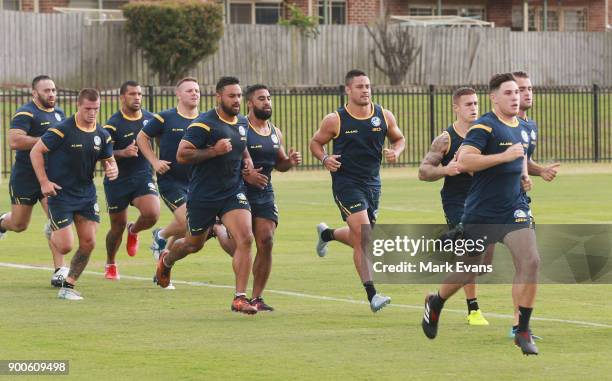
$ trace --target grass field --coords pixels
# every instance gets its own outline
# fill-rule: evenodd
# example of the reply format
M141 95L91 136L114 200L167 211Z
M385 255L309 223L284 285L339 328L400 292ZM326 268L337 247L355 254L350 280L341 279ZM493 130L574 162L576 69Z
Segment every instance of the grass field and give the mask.
M321 171L275 174L274 180L281 217L274 253L274 266L265 300L277 309L274 313L245 316L229 312L233 280L230 261L213 240L201 252L178 263L172 272L176 290L168 291L154 287L150 279L155 268L149 249L150 233L143 234L138 255L130 259L122 248L118 257L122 280L114 283L102 278L105 251L103 238L109 223L105 215L98 233L98 246L77 287L86 299L78 303L55 299L57 291L49 286L51 270L7 267L8 263L50 268L50 257L42 234L43 214L37 207L30 229L22 234L9 234L0 244L1 313L0 322L0 359L70 359L70 379L163 379L224 380L235 379L286 380L290 379L335 380L485 380L604 380L612 375L612 285L541 285L532 328L545 339L539 343L540 356L525 358L506 336L511 323L510 285L481 285L479 302L491 325L487 327L470 327L465 324L465 299L460 295L446 303L437 340L427 340L420 329L423 296L436 286L416 285L379 285L379 290L393 297L393 304L375 315L370 312L353 266L349 249L334 242L326 259L316 257L314 226L322 219L335 226L342 222L331 197L329 175ZM557 180L550 184L535 179L533 211L539 223L612 223L612 168L608 166L563 166ZM385 170L379 223L438 223L443 221L438 194L440 183L418 183L414 168ZM9 208L6 180L0 187L0 211ZM160 224L169 222L169 212L164 208ZM99 188L100 201L103 207L103 194Z

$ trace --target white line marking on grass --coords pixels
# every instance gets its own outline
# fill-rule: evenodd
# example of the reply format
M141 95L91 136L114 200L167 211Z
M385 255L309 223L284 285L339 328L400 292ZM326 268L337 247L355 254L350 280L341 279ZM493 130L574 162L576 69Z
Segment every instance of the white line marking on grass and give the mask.
M340 302L353 304L368 305L366 301L325 296L308 294L298 292L279 290L265 290L268 293L319 300ZM532 320L595 327L612 329L612 325L608 324L583 321L541 317L533 317ZM198 287L206 287L215 288L234 289L234 286L226 285L212 284L205 282L192 281L172 280L172 283L176 285L186 285ZM0 262L0 267L19 269L53 271L53 269L48 267L9 263ZM122 279L141 281L152 282L152 277L145 277L125 275L121 275ZM388 307L394 307L421 310L423 306L400 304L389 304ZM486 313L487 316L505 319L513 319L513 315L492 313ZM105 273L90 271L84 271L84 274L103 276ZM465 310L447 309L443 310L455 313L465 314Z

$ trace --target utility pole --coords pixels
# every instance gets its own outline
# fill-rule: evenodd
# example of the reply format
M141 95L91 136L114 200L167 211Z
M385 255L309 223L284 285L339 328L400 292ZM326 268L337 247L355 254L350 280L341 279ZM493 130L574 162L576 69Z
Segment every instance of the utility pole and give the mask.
M547 0L543 0L543 31L547 31L548 25L548 2Z

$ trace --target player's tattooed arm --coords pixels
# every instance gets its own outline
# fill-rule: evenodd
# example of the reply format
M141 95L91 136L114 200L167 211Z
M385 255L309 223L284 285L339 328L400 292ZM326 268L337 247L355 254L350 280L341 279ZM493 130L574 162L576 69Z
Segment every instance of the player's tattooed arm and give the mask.
M278 151L275 169L281 172L285 172L297 165L301 164L302 160L301 153L297 151L292 148L290 148L288 153L286 153L283 144L283 138L281 132L278 128L275 128L276 133L280 140L280 147Z
M8 139L9 145L12 150L30 150L37 142L41 138L37 137L28 136L26 132L22 130L10 128L8 132Z
M231 140L228 138L218 140L212 147L200 149L196 148L192 143L186 140L181 140L177 152L177 162L181 164L193 164L208 160L218 156L226 154L232 150Z
M451 161L448 166L442 166L440 165L445 154L448 150L450 144L450 137L447 133L443 133L434 139L430 148L423 160L419 168L418 176L420 181L435 181L448 175L453 176L459 173L456 160Z
M156 173L161 174L165 174L170 168L171 162L164 160L160 160L155 153L151 145L151 138L145 132L141 130L138 134L136 140L137 145L139 149L142 154L150 163L153 167Z
M328 155L324 147L333 139L339 135L340 131L340 121L337 113L330 113L322 120L320 127L311 139L309 147L312 153L330 172L335 172L341 167L341 162L339 161L340 155Z
M395 163L402 152L405 148L405 139L399 127L398 127L396 119L392 112L388 110L383 110L384 115L387 122L387 137L391 144L389 148L385 148L383 151L384 156L387 162L391 163Z

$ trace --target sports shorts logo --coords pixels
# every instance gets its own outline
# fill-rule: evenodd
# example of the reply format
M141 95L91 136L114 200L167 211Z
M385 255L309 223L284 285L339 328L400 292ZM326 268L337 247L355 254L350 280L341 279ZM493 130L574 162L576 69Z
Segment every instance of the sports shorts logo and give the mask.
M278 139L276 135L272 135L271 138L271 139L274 144L278 144L279 143Z
M514 214L514 218L527 218L527 213L525 213L525 211L518 209L519 210L515 210Z
M97 147L98 146L101 144L101 138L99 136L95 136L94 139L94 143Z
M380 126L381 122L381 120L380 118L375 116L371 120L371 124L375 127L376 127Z
M236 196L238 200L243 201L247 201L247 199L244 193L238 193Z
M155 191L156 191L156 187L154 183L150 182L147 184L150 190Z
M531 138L532 140L536 140L537 136L535 131L532 130L531 133Z
M529 142L529 136L526 131L521 131L521 135L524 142Z
M56 120L59 121L61 121L61 115L60 117L59 113L56 112L54 115Z
M245 128L243 126L239 126L239 132L241 136L245 136L246 134Z

